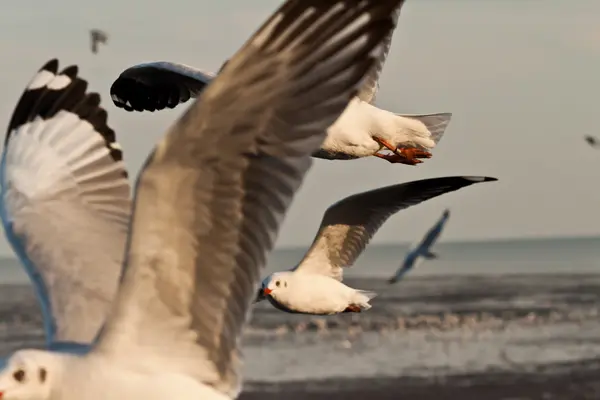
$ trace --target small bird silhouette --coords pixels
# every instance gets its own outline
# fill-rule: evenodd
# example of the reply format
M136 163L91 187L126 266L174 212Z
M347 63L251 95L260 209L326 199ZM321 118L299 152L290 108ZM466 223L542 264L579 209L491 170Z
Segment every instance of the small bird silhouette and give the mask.
M108 37L107 33L101 30L95 29L91 29L90 32L91 45L91 49L92 53L97 54L98 50L98 45L99 43L106 44L108 40Z

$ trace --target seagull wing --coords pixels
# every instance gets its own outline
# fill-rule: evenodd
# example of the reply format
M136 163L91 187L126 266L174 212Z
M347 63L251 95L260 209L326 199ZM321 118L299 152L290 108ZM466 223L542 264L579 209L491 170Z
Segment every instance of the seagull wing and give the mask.
M78 70L75 65L58 72L58 61L54 59L45 64L38 72L25 90L14 111L5 138L5 144L0 165L0 183L2 190L0 213L7 238L22 262L33 283L41 305L45 329L49 344L55 341L90 343L104 322L118 286L131 208L130 189L120 147L116 142L114 131L107 125L107 113L101 106L98 93L86 93L87 82L77 76Z
M367 76L363 85L357 95L360 100L373 104L375 100L376 94L379 88L379 81L382 70L391 48L394 31L391 31L385 39L383 43L383 50L377 60L377 61ZM400 14L401 6L395 12L393 17L395 25L397 22Z
M238 394L241 385L239 345L242 331L258 287L259 277L278 232L281 221L311 162L310 154L320 146L326 135L326 129L341 115L374 61L370 54L393 27L390 14L402 0L287 0L227 63L221 73L171 129L148 160L138 180L125 271L114 314L105 325L93 353L125 363L138 362L145 368L184 374L232 398Z
M441 195L476 183L496 180L495 178L474 176L457 176L451 177L435 178L394 185L357 194L346 198L329 207L325 213L319 229L311 247L295 270L326 275L341 281L343 276L343 268L352 266L373 236L388 218L399 211Z
M110 89L111 97L115 105L128 111L152 111L162 110L168 107L172 109L192 98L196 98L214 78L213 74L202 71L186 65L163 61L139 64L131 67L122 72L118 78L114 81Z

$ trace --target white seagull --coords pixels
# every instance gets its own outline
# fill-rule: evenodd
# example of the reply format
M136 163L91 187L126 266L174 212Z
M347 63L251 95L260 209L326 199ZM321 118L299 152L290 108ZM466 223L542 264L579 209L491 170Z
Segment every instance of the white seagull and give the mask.
M422 162L419 158L431 158L430 150L434 148L443 135L450 121L452 113L409 115L396 114L379 108L374 105L380 75L391 46L393 31L384 41L384 49L360 90L339 119L329 129L327 138L319 150L314 153L314 157L333 160L346 160L374 156L384 159L392 163L415 165ZM110 88L111 97L115 105L128 111L153 111L176 107L180 104L198 96L213 79L215 75L187 65L163 61L135 65L123 71ZM396 24L401 10L397 10L393 20Z
M407 254L401 266L388 281L391 284L398 282L405 274L426 259L429 260L437 258L437 255L430 250L439 238L450 216L450 211L446 209L436 223L425 235L421 240L421 241L411 248Z
M236 398L241 389L241 337L267 256L277 236L282 220L311 163L310 154L318 148L326 136L326 129L339 117L373 64L373 54L394 25L391 15L403 0L287 0L230 60L218 78L171 128L147 160L138 178L120 286L108 319L87 354L75 355L38 350L16 351L0 374L0 397L4 400L129 400L134 399L223 400ZM52 99L31 102L32 114L70 106L72 98L67 92Z
M99 94L86 92L87 82L77 77L78 67L71 66L58 73L58 60L48 62L39 70L23 93L8 125L0 167L0 184L2 191L0 214L7 238L28 273L41 307L47 347L51 349L77 352L85 349L94 339L106 318L117 290L125 246L131 209L130 188L122 155L113 130L107 125L107 112L99 106Z
M496 178L477 176L457 176L421 180L389 186L353 195L334 204L327 209L312 245L298 265L289 271L273 273L264 279L255 299L256 302L268 299L274 307L287 312L320 315L329 315L347 312L360 312L371 308L369 302L376 294L372 292L354 289L342 283L343 269L351 267L363 251L372 237L387 219L397 212L432 198L481 182L496 181Z

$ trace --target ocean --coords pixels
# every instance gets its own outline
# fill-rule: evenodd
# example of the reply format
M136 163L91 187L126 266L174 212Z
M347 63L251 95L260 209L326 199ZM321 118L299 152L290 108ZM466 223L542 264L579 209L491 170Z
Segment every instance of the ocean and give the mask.
M385 280L392 275L407 250L409 245L371 245L347 275L349 286L379 292L372 309L363 313L323 317L286 314L274 309L266 301L257 305L244 335L245 387L242 399L274 399L286 394L286 400L305 399L357 398L399 399L417 397L443 399L461 398L488 399L557 399L600 398L600 267L600 237L583 237L471 242L440 243L435 249L438 259L425 262L396 285L389 286ZM17 260L3 258L0 262L0 351L5 353L23 346L41 346L43 338L39 311L33 293ZM295 266L306 249L280 249L272 253L266 273Z

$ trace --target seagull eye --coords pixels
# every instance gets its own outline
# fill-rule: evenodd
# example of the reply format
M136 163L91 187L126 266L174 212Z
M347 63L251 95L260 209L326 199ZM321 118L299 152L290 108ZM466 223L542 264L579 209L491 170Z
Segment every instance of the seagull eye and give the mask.
M25 372L23 369L19 369L13 373L13 378L18 382L22 382L25 380L25 376L26 376Z
M40 380L42 383L46 381L47 374L47 370L44 368L40 368L39 371L39 376Z
M284 287L287 287L287 282L284 282Z
M280 281L276 281L276 286L279 287L280 285Z

